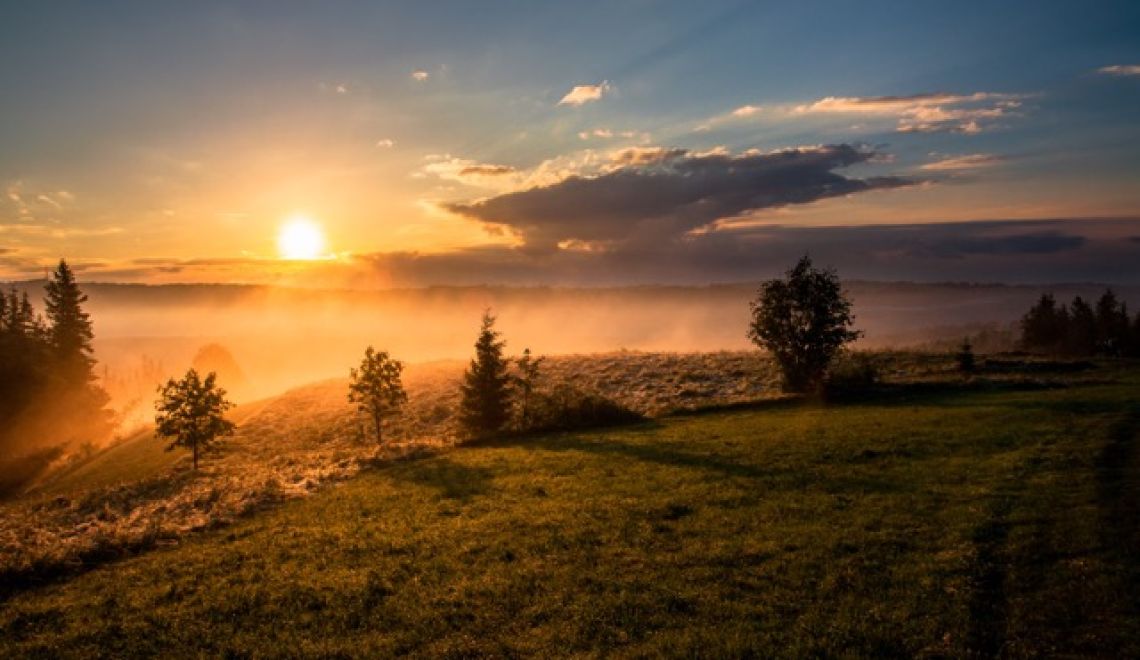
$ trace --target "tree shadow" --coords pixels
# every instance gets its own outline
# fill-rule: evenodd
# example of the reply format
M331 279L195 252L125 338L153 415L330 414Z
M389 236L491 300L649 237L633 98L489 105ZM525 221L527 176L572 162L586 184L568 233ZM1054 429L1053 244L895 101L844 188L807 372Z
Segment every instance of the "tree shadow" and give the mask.
M440 496L445 499L454 499L466 502L475 497L487 494L490 490L496 472L489 468L466 465L455 461L445 456L438 456L430 459L396 466L387 472L392 478L417 485L430 487L438 491Z
M633 443L624 442L611 436L598 434L595 430L587 436L574 432L569 432L551 435L511 436L482 441L480 445L486 447L517 447L556 452L584 452L599 455L627 458L675 467L704 469L730 476L756 479L772 477L774 471L726 460L713 455L681 450L659 442ZM653 433L661 427L661 423L649 421L625 428L626 432L641 435Z

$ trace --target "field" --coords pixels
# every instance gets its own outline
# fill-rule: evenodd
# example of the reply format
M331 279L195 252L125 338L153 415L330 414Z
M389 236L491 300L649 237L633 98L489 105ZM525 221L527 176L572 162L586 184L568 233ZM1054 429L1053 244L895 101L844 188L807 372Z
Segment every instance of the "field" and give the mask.
M709 386L672 380L669 390L688 412L617 429L511 438L453 447L443 438L416 460L344 454L353 467L331 476L321 471L354 444L331 433L350 433L354 426L312 389L266 405L250 417L245 437L295 437L294 444L277 450L278 487L311 492L263 510L264 501L216 520L206 517L193 534L160 534L147 552L116 562L90 557L93 569L9 590L0 606L0 655L387 655L405 652L425 657L542 655L863 656L1140 656L1140 451L1140 374L1134 366L1110 365L1079 371L1042 364L1026 373L996 374L965 383L947 377L945 361L896 358L888 385L858 401L819 403L677 393ZM234 442L204 476L179 478L216 489L228 460L242 453ZM9 507L78 507L61 492L57 490ZM310 422L289 427L284 408ZM113 490L93 488L85 497L107 498ZM269 460L270 445L249 455ZM635 395L655 402L650 386Z

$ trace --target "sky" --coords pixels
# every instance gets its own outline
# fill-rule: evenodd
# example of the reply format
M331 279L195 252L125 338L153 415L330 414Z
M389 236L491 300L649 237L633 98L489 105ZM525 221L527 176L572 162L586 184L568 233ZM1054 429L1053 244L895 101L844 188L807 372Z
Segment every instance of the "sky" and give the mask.
M1140 8L1137 2L669 2L658 0L591 2L9 2L0 29L0 280L34 278L63 256L90 282L273 282L295 285L373 287L448 284L583 284L700 283L749 280L779 273L804 252L854 278L895 280L1078 281L1140 283Z

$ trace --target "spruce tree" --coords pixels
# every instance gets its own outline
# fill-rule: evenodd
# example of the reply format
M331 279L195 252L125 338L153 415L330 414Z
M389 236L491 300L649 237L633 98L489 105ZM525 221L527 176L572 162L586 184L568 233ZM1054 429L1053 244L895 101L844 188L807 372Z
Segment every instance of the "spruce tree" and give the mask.
M461 389L461 399L459 421L464 432L471 436L480 436L500 430L510 417L510 379L507 362L503 355L505 343L499 339L500 333L494 330L495 317L488 311L483 314L481 330L475 345L476 354L465 374Z
M48 320L48 341L58 366L68 379L76 378L88 383L95 380L92 342L94 335L89 315L81 307L87 301L87 296L80 290L70 267L62 258L46 286L45 307Z

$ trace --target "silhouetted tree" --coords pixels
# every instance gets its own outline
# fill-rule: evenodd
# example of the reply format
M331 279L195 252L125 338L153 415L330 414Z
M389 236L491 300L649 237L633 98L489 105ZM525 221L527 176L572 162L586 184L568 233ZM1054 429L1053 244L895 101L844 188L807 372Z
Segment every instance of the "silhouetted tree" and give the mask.
M786 278L770 280L762 284L758 298L750 304L752 318L748 335L753 342L771 352L782 371L786 389L802 392L819 388L833 358L843 346L861 336L861 332L852 330L853 319L850 302L843 291L838 277L833 269L815 269L809 257L805 255L786 274Z
M1043 294L1038 301L1026 314L1021 320L1022 346L1025 350L1055 352L1061 349L1063 345L1067 321L1067 312L1063 306L1059 309L1052 294Z
M378 444L382 442L382 424L384 417L395 414L408 399L401 380L403 366L401 362L390 358L387 352L375 352L372 346L368 346L359 369L351 368L348 398L350 403L356 403L359 411L369 416L373 422Z
M976 366L975 355L971 344L968 338L964 340L955 356L958 370L961 373L966 376L970 376L975 372Z
M1097 352L1111 356L1120 356L1128 342L1130 320L1128 314L1126 305L1118 300L1111 289L1107 289L1097 302L1095 307L1096 325L1096 344Z
M481 329L475 345L476 354L465 374L461 389L461 401L459 415L459 422L464 431L470 435L476 436L498 431L508 421L510 413L510 378L507 372L507 363L503 355L505 343L499 339L500 334L493 329L495 318L489 310L483 314Z
M89 315L81 308L88 298L80 289L70 268L62 258L45 287L45 308L49 326L49 343L57 365L66 378L90 382L95 380L92 342L95 337Z
M165 385L159 387L160 398L156 403L156 435L171 440L168 451L180 446L193 450L193 468L198 469L199 453L206 450L219 437L232 434L235 427L234 423L224 418L224 413L234 405L225 398L226 391L216 385L216 374L211 372L203 380L192 367L181 380L169 379Z
M545 358L541 357L533 358L529 348L525 348L521 357L515 360L518 373L512 379L518 393L519 425L521 429L529 429L531 422L531 402L533 394L538 385L541 376L540 367Z
M1097 343L1097 322L1094 310L1082 297L1076 295L1069 307L1069 318L1063 342L1064 352L1069 355L1080 356L1092 355L1096 351Z

